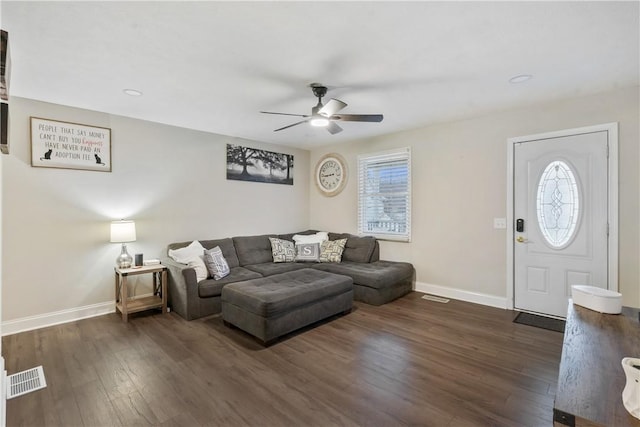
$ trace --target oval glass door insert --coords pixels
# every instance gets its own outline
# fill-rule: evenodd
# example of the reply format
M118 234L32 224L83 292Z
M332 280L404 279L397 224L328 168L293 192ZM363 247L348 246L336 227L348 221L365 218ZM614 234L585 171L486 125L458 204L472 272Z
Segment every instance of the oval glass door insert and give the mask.
M571 168L566 162L559 160L554 160L545 169L538 184L536 200L536 205L538 225L547 243L555 248L560 248L568 244L576 232L580 210L579 190L574 173Z

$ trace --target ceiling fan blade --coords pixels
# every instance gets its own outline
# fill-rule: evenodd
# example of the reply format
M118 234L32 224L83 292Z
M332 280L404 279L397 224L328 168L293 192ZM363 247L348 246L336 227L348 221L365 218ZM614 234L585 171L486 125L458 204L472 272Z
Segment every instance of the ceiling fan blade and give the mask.
M276 112L260 111L260 113L276 115L297 116L295 117L309 117L309 115L296 114L284 113Z
M343 114L341 115L332 115L329 120L344 121L370 122L380 122L384 119L382 114L369 114L365 115L349 114Z
M277 129L274 130L274 132L280 131L297 125L308 122L308 118L307 120L303 120L281 128Z
M328 126L327 124L327 129L332 135L341 132L343 129L341 127L334 122L329 122Z
M317 113L321 115L327 117L333 116L333 115L347 106L347 104L339 100L335 99L330 99Z

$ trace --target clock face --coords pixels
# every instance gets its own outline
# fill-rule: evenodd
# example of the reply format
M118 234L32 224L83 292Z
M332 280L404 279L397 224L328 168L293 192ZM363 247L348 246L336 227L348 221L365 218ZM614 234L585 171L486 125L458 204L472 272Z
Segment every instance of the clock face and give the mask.
M319 189L326 195L334 195L339 193L342 189L346 181L346 168L341 160L335 157L327 156L319 162L316 171L316 179Z

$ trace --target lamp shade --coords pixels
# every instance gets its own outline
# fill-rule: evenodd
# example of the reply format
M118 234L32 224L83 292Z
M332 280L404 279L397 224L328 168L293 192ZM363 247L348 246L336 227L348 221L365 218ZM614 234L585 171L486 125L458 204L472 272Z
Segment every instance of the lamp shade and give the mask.
M111 229L110 242L115 243L119 243L132 242L136 240L136 235L135 222L128 220L122 220L118 221L113 221L111 224Z

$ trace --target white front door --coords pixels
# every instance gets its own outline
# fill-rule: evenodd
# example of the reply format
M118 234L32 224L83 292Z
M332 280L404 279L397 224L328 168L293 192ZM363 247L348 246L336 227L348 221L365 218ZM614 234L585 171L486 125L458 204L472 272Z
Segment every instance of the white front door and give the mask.
M608 132L603 130L590 132L517 142L513 148L514 181L513 186L513 216L514 308L553 316L566 317L568 300L571 295L571 285L582 284L608 288L608 196Z

